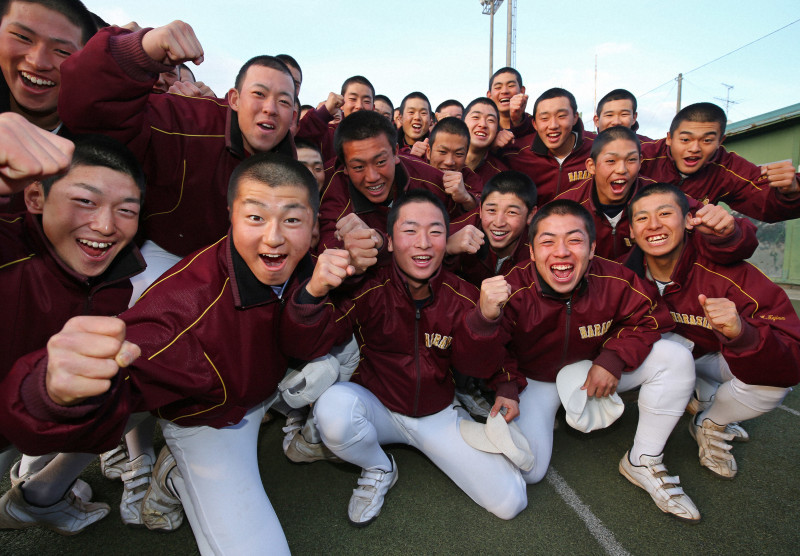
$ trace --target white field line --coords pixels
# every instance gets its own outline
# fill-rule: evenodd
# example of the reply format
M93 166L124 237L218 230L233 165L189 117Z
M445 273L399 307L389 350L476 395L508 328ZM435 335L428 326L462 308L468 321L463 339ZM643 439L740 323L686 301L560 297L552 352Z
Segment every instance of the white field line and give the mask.
M796 416L800 416L800 412L797 411L784 405L779 405L778 407L783 410L788 412Z
M577 494L551 465L546 475L546 478L563 500L577 513L579 517L585 524L592 535L608 554L614 556L630 556L628 552L617 542L612 532L606 528L602 522L595 516L587 505L583 503Z

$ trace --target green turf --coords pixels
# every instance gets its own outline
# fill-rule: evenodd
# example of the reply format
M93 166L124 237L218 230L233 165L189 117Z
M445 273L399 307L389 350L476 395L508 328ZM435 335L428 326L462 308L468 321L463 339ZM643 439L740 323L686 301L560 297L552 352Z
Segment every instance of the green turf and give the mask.
M556 470L622 546L630 554L797 554L800 535L797 519L800 515L800 417L780 409L745 424L753 441L733 447L741 471L733 481L720 480L698 465L696 445L686 430L688 416L683 418L667 444L665 462L671 474L677 474L704 516L701 524L689 525L661 513L646 494L626 481L617 471L618 462L632 441L637 417L636 403L629 403L622 418L607 430L585 435L569 429L562 420L555 434L552 468ZM603 550L578 517L547 481L528 487L529 507L512 521L501 521L476 505L416 450L401 446L390 447L399 468L399 481L389 494L381 516L367 528L357 530L346 522L346 505L359 473L353 465L322 462L308 465L291 464L281 452L281 421L273 421L262 428L259 450L264 485L282 523L291 548L295 554L582 554L604 554ZM120 483L103 479L96 462L82 475L95 489L95 498L112 504L112 515L77 536L69 538L38 530L0 532L0 553L27 555L101 555L197 554L189 525L169 535L127 528L119 520ZM791 394L783 404L800 411L799 396ZM8 478L2 479L0 490L9 488Z

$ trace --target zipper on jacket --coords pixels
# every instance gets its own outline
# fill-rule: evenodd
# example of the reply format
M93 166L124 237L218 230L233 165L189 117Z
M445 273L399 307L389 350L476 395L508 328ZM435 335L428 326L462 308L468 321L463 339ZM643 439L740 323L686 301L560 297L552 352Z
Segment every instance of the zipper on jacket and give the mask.
M419 330L418 332L419 323L421 316L420 309L418 306L416 310L414 332L414 343L415 363L417 383L416 387L413 416L418 416L418 407L421 384L421 379L419 355Z
M565 325L564 342L562 355L562 359L560 367L561 369L565 366L567 357L569 342L570 319L572 307L571 298L566 301L566 312L567 316Z

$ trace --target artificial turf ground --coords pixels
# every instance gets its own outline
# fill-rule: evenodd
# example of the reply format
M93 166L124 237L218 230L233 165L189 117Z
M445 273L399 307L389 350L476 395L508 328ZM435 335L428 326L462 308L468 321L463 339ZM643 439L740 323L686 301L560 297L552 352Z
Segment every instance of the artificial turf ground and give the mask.
M322 462L306 465L290 463L281 452L282 420L278 417L262 428L259 450L263 482L294 554L581 554L740 554L753 555L800 554L800 395L791 392L781 408L745 424L752 441L733 448L740 472L732 482L717 478L698 464L696 445L687 432L688 415L681 419L665 449L665 462L671 474L680 475L682 485L704 516L701 524L685 524L660 512L646 493L627 482L617 471L618 462L632 442L638 413L635 403L628 403L622 418L608 429L586 435L568 428L562 418L555 434L551 471L546 481L528 487L528 508L511 521L501 521L476 505L416 450L402 446L388 447L398 463L399 481L389 494L380 517L367 528L357 529L347 524L346 505L359 473L353 465ZM0 532L0 553L18 555L125 555L198 554L188 523L172 534L160 534L123 526L118 515L121 483L103 478L96 462L82 475L93 487L96 499L111 504L112 514L74 538L36 529ZM2 492L10 487L7 477L0 482Z

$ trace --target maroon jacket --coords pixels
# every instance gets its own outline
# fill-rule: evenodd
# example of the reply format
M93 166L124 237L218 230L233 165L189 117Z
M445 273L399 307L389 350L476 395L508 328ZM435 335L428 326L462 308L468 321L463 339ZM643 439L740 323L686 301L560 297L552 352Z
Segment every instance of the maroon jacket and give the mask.
M285 373L288 361L278 340L277 326L282 303L270 287L259 283L226 236L216 243L182 260L148 290L131 309L121 315L127 326L127 339L140 346L143 355L131 366L120 371L107 394L66 409L51 402L44 388L47 355L44 349L20 360L11 373L0 398L0 419L14 421L13 442L26 453L37 454L66 449L73 451L104 451L116 445L131 412L149 411L183 426L208 426L219 428L237 424L251 407L271 397ZM308 274L311 261L306 258L297 272ZM293 276L284 295L289 295L297 283Z
M692 174L685 177L678 171L665 138L651 143L642 144L642 162L641 173L661 182L671 183L679 187L689 196L704 204L708 202L714 203L723 202L735 210L753 218L766 222L777 222L800 217L800 197L790 200L774 188L769 186L767 178L761 175L760 167L727 150L722 145L704 167Z
M324 161L337 157L334 146L334 134L338 123L335 122L325 106L321 106L313 110L309 110L300 120L296 136L296 138L305 140L319 147Z
M573 149L561 164L550 152L534 130L516 138L512 144L501 151L507 165L511 169L520 171L528 175L536 183L538 197L537 206L542 206L573 185L590 177L585 162L590 156L594 134L584 131L583 123L579 118L572 132L577 135L577 141Z
M455 389L451 365L463 373L481 377L490 377L491 369L477 366L462 356L465 343L454 331L457 323L466 313L475 307L479 294L475 287L442 269L430 280L432 296L419 308L411 297L405 279L394 263L374 270L352 295L343 296L333 291L334 301L302 304L296 294L288 303L281 322L282 334L295 340L291 348L299 350L289 355L322 354L354 332L361 348L361 360L351 380L370 390L390 410L414 417L429 415L440 411L452 403Z
M326 169L326 186L322 189L319 216L320 240L317 248L320 253L327 248L341 248L343 243L335 238L336 222L348 214L355 213L370 227L384 234L384 253L387 244L386 237L386 219L391 206L372 203L354 187L341 167L337 165ZM443 201L451 217L462 214L463 210L445 192L442 182L443 173L416 157L400 155L400 162L395 166L394 196L393 200L412 189L426 189L432 192Z
M675 327L667 310L650 291L647 285L631 271L618 263L597 257L591 262L584 278L568 299L561 298L539 277L532 262L515 267L506 277L512 292L500 318L491 322L485 320L479 310L472 311L466 318L467 327L483 333L482 340L474 338L467 345L470 358L490 365L504 359L503 372L510 376L521 391L526 383L525 377L539 381L554 382L560 369L569 364L588 358L618 377L639 367L661 335ZM516 393L498 388L498 394L515 398ZM493 330L493 334L486 334L487 326Z
M697 358L708 353L721 352L735 377L749 384L782 387L792 387L800 382L800 321L785 292L762 273L758 268L747 262L726 266L718 265L706 257L698 248L700 243L694 235L687 233L684 248L671 276L672 283L665 287L662 298L676 324L675 332L695 343L693 355ZM711 298L726 298L734 302L740 315L743 330L737 338L730 340L712 329L698 300L699 293ZM646 264L643 253L637 246L630 254L625 264L642 277L646 277ZM653 295L657 295L655 284L650 284Z
M627 212L627 202L616 225L612 226L600 207L593 176L574 187L560 194L557 198L576 201L586 207L592 215L595 224L597 240L595 254L601 257L619 261L623 260L634 246L630 236L630 225ZM758 245L756 234L757 228L746 218L736 218L736 230L732 236L723 240L700 234L704 240L698 243L699 249L721 264L735 263L751 257ZM631 190L629 200L642 188L656 181L639 175ZM694 213L704 206L689 196L690 211Z
M114 316L127 309L132 290L129 278L141 272L146 267L136 245L131 244L121 251L101 276L89 279L76 273L62 262L42 230L40 218L27 212L12 217L0 219L0 288L3 298L3 317L0 329L0 380L7 375L16 361L24 355L43 348L51 336L57 333L71 317L85 315ZM8 428L4 422L0 434L7 434ZM4 444L0 435L0 448Z
M485 157L478 166L474 172L479 176L483 185L491 178L501 172L509 169L505 163L490 152Z
M146 30L134 33L115 27L99 31L81 51L68 58L62 66L62 83L59 101L59 114L73 132L106 134L126 144L142 163L148 183L139 232L171 253L184 256L219 239L228 230L227 192L229 178L234 169L246 156L236 114L223 99L150 93L159 73L170 68L154 61L142 50L141 39ZM292 137L288 134L275 150L291 156L295 155Z

